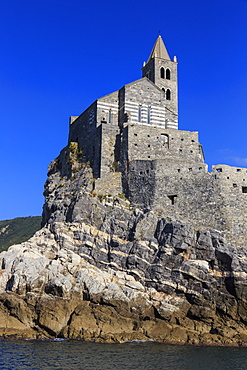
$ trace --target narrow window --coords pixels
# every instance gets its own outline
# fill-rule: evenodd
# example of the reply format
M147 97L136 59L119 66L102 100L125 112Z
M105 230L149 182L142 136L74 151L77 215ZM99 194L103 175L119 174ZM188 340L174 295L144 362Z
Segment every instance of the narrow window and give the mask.
M111 117L112 119L111 114L111 108L108 113L108 123L111 123Z
M161 67L160 72L160 76L163 80L165 77L165 71L163 67Z
M172 205L176 204L177 200L177 195L171 195L167 197L170 199Z
M167 89L166 92L166 100L171 100L171 93L170 89Z
M141 122L141 105L139 105L138 110L138 122Z
M147 114L147 123L150 124L151 118L151 107L148 107Z
M165 89L163 88L162 89L162 90L165 94Z
M161 142L164 147L169 148L169 136L166 134L161 133Z
M171 72L170 74L170 70L168 67L166 70L166 79L170 80Z

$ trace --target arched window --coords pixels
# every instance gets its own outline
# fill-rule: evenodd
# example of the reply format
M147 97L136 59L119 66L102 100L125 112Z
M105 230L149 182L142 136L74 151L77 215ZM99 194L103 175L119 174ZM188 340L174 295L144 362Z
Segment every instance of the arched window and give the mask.
M167 89L166 92L166 100L171 100L171 93L170 89Z
M166 71L166 79L170 80L171 76L171 73L169 68L167 68Z
M161 67L160 70L160 76L163 80L165 77L165 71L163 67Z
M167 147L165 148L169 148L169 136L166 134L161 133L161 140L162 146Z
M162 87L162 91L165 93L166 92L164 87L163 89Z

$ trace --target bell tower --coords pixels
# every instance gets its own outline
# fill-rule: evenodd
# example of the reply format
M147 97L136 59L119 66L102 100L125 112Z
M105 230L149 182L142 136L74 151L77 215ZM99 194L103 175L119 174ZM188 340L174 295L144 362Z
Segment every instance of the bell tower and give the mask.
M178 128L178 104L177 81L177 60L175 56L172 62L171 60L161 36L159 35L155 43L151 53L147 62L144 62L142 70L142 77L146 77L150 80L156 85L163 91L163 97L165 102L166 114L166 128Z

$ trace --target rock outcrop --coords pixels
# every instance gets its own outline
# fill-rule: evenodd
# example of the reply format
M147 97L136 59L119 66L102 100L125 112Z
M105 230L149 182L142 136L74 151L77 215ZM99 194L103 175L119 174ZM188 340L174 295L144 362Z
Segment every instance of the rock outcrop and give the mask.
M196 230L183 222L164 218L149 210L133 209L129 201L120 194L116 196L97 193L89 164L84 163L76 147L65 148L49 168L49 176L45 186L46 201L44 206L43 227L27 242L10 247L8 251L0 253L0 336L8 337L48 338L53 337L74 338L101 341L150 340L196 344L201 343L212 344L243 345L247 344L247 289L246 285L247 269L247 252L242 248L230 245L219 230Z

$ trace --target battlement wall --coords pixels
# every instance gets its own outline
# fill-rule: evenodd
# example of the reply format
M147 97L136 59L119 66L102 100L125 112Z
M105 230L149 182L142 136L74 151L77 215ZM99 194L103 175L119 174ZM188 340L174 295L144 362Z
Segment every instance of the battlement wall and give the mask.
M231 168L230 166L226 166L225 171L219 172L214 170L212 173L208 173L206 164L189 163L181 162L181 168L179 172L176 169L178 162L158 160L134 160L129 162L128 181L129 188L128 188L130 200L138 207L154 210L158 215L175 219L185 220L196 228L209 228L222 230L230 241L237 245L247 245L247 225L246 220L247 198L247 188L244 187L245 182L243 176L246 176L246 169ZM234 177L234 186L231 181ZM225 177L224 173L230 175ZM233 177L230 179L231 173Z
M235 167L227 165L213 165L212 168L212 175L213 173L216 178L221 179L221 181L226 181L226 183L230 184L230 181L234 181L243 183L244 186L245 182L247 187L247 168Z
M128 125L127 131L128 149L128 156L129 160L136 160L140 159L144 160L167 159L192 162L204 162L204 158L201 146L198 141L198 133L196 132L183 131L174 129L168 129L156 127L133 125Z

